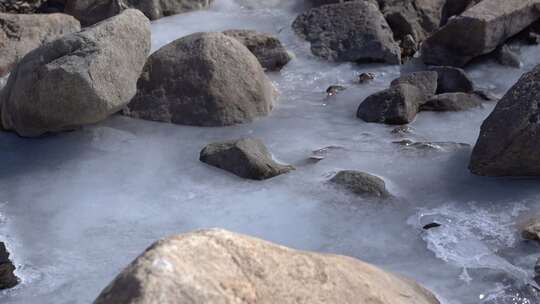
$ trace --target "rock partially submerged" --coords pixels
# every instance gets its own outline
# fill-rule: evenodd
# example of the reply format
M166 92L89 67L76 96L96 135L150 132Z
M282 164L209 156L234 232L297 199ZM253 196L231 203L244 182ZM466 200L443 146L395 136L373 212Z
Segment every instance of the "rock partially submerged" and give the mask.
M391 274L371 265L350 257L299 251L254 238L218 229L211 229L180 235L161 240L151 246L116 277L102 292L94 302L96 304L112 304L189 303L193 304L214 303L278 303L282 304L305 303L317 304L328 303L353 304L364 303L391 304L438 304L439 302L430 292L411 280Z
M200 152L200 161L216 167L230 172L238 176L249 179L258 180L268 179L294 170L293 166L280 164L273 160L272 156L265 146L260 140L252 138L244 138L239 140L234 140L209 144Z
M479 96L475 94L463 93L445 93L433 96L432 98L428 99L428 101L420 106L420 111L435 111L439 112L456 111L465 111L474 108L482 107L483 100Z
M384 17L375 2L370 1L354 1L342 3L332 4L314 8L298 16L293 24L293 28L297 34L311 43L312 54L329 60L359 62L384 62L392 64L399 64L401 51L398 44L394 41L392 33Z
M464 70L460 68L445 66L441 66L437 67L431 67L430 70L438 73L438 77L437 82L437 94L449 93L460 92L466 93L470 93L474 91L474 83Z
M17 277L14 273L15 267L9 258L9 253L4 243L0 241L0 290L15 287L19 283L19 279Z
M0 13L0 77L7 74L27 53L47 42L54 40L64 35L75 32L80 31L80 24L76 19L68 15L62 14L49 14L45 15L33 14L8 14Z
M292 58L280 41L273 35L265 33L261 33L251 30L228 30L223 32L226 35L236 39L248 48L255 56L259 61L263 68L269 71L280 71Z
M438 76L437 72L431 71L421 71L404 75L396 79L391 82L391 87L400 84L409 84L415 86L420 89L425 99L432 97L436 93L438 85Z
M171 42L151 55L137 84L138 92L123 113L130 116L143 119L188 125L207 126L223 126L249 122L260 116L269 114L273 106L275 89L255 56L243 45L238 41L221 33L196 33Z
M347 190L357 195L368 197L372 197L384 199L392 196L386 188L385 181L376 176L364 172L351 170L345 170L339 172L329 180L329 182Z
M150 50L150 27L148 19L139 11L129 9L118 15L80 32L62 37L29 53L11 73L6 86L0 94L1 115L3 128L13 130L22 136L38 136L45 133L72 130L84 125L98 122L117 112L125 106L136 92L136 83Z
M517 34L526 28L540 17L539 0L484 0L457 17L450 19L446 25L424 41L422 48L422 57L425 64L439 65L464 66L474 58L492 52L499 46L505 43L507 39Z
M536 241L540 242L540 219L538 218L530 221L523 227L522 232L521 234L523 239L529 240Z
M483 122L478 140L472 154L469 167L472 172L479 175L498 176L540 176L540 127L540 66L536 66L532 71L523 75L517 83L504 95L488 118Z

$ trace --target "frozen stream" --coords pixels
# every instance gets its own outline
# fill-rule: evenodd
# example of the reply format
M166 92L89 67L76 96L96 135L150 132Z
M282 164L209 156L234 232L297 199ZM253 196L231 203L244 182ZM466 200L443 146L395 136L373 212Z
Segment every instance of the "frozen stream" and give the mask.
M325 63L310 55L309 46L294 36L289 26L300 8L289 1L265 1L266 7L243 7L231 0L219 0L211 10L166 18L153 23L153 50L179 37L198 31L217 31L234 28L255 29L276 34L296 57L281 73L269 75L281 91L280 101L270 116L249 124L224 128L197 128L142 121L119 116L82 130L39 139L23 139L8 133L0 133L0 240L6 240L23 282L14 289L0 293L0 304L90 303L120 270L158 238L201 228L220 227L301 249L350 255L413 278L434 291L445 304L507 303L526 304L540 303L540 298L530 287L534 263L540 255L540 246L522 241L516 224L540 209L540 190L537 180L480 178L472 175L467 170L470 148L434 151L407 149L392 142L407 138L416 141L449 141L474 144L482 121L494 106L489 104L483 109L447 114L420 113L409 134L392 134L393 127L365 123L355 117L356 107L366 96L387 86L399 73L399 67ZM296 171L264 182L246 181L198 162L199 151L208 142L247 136L261 137L277 159L298 166ZM329 188L324 182L339 169L356 169L382 176L399 199L388 204L359 199ZM521 74L540 62L540 48L522 48L521 53L525 64L521 71L484 62L469 69L478 87L489 88L499 95L505 92ZM305 163L311 151L327 146L340 146L329 152L326 159L316 164ZM350 88L335 98L327 99L323 91L331 84L344 84ZM377 80L366 85L355 85L351 83L359 72L374 72ZM425 231L420 227L433 221L443 223L441 227Z

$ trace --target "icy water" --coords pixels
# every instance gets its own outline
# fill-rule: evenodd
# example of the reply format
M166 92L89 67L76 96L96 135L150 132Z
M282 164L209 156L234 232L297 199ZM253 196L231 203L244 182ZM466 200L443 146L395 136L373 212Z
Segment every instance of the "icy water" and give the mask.
M520 239L518 224L540 210L538 181L531 179L494 179L473 176L466 170L471 148L434 147L430 149L405 148L392 142L406 138L416 141L475 143L481 123L495 105L486 103L484 108L461 113L421 113L408 133L395 133L392 126L364 123L355 117L356 107L366 96L387 86L400 72L400 67L325 63L310 55L308 44L295 37L289 26L301 7L290 1L265 1L265 6L221 0L211 10L166 18L153 23L153 50L179 37L198 31L218 31L234 28L254 29L276 34L296 57L281 73L269 74L282 94L272 114L253 123L225 128L196 128L141 121L119 116L82 130L38 139L23 139L8 133L0 133L0 239L6 240L23 282L14 289L0 293L0 303L90 303L121 269L158 238L202 228L219 227L251 235L299 249L350 255L413 278L432 290L445 303L527 304L540 303L540 298L531 287L534 263L540 255L540 246ZM297 165L297 171L262 182L244 180L198 162L199 151L208 142L254 135L263 139L278 160ZM340 169L357 169L381 176L398 199L388 203L360 199L332 189L324 182ZM486 61L468 69L478 87L488 88L500 96L526 71L540 61L539 48L522 48L523 69L504 68ZM323 91L331 84L341 84L350 88L336 97L327 99ZM375 72L376 80L366 85L354 85L352 80L361 72ZM315 164L306 161L312 151L329 146L326 158ZM443 225L425 232L421 226L435 221Z

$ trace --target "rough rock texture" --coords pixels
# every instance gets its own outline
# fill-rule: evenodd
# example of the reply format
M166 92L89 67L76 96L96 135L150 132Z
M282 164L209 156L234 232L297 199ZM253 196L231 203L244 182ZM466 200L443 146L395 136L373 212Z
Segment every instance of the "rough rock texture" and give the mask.
M0 290L15 287L19 282L18 278L14 275L15 267L9 258L9 253L6 248L4 243L0 241Z
M311 43L311 50L315 55L329 60L359 62L385 62L393 64L400 64L400 51L398 44L394 41L392 33L384 17L375 3L370 1L355 1L328 5L310 9L297 17L293 24L293 28L296 33Z
M214 143L210 144L203 148L200 154L200 161L204 162L208 164L230 172L240 177L257 180L262 180L274 177L278 175L287 173L294 169L293 166L280 164L274 161L270 153L265 146L260 140L252 138L243 138L243 139Z
M530 221L523 227L522 232L521 234L523 238L527 240L540 241L540 219L534 219Z
M530 72L523 75L520 79L503 97L482 125L479 138L473 150L469 167L472 172L479 175L498 176L540 176L540 127L540 66L537 66Z
M437 94L459 92L470 93L474 91L474 86L473 82L463 69L459 68L452 67L446 66L442 66L438 67L433 67L429 69L438 73L437 90Z
M80 31L80 25L78 21L70 16L62 14L51 14L45 15L8 14L0 13L0 77L6 74L29 52L45 43L56 39L64 35L75 32Z
M124 9L129 8L134 8L143 12L149 19L153 20L168 16L205 8L209 7L213 2L213 0L66 0L65 13L75 16L79 20L83 26L91 25L110 17L117 15Z
M260 63L263 68L270 71L278 71L292 59L291 56L277 38L271 34L261 33L251 30L229 30L222 33L228 36L236 39L244 45L253 53Z
M463 93L458 92L456 93L445 93L436 95L431 98L425 103L420 106L420 111L463 111L478 107L482 107L482 100L477 94Z
M48 0L0 0L0 13L30 14L36 13L42 5L44 5Z
M418 111L420 104L425 101L425 97L421 90L415 86L408 84L399 84L382 91L374 94L366 98L360 105L357 112L357 117L367 122L372 122L390 124L405 124L414 120Z
M505 44L500 47L494 52L495 58L501 65L517 68L521 68L522 64L518 54L512 50L509 46Z
M254 238L218 229L211 229L180 235L158 241L149 248L116 277L112 283L104 289L94 303L99 304L143 304L172 303L195 304L209 303L312 304L334 303L347 304L371 303L376 304L439 304L438 300L428 291L411 280L391 274L371 265L349 257L298 251Z
M475 57L492 52L509 38L517 34L531 24L540 17L540 11L536 5L540 5L540 0L484 0L469 9L458 17L450 19L445 26L424 41L422 49L422 58L426 64L458 66L464 66Z
M123 113L131 116L144 119L189 125L208 126L221 126L249 122L258 116L267 115L272 109L275 89L254 55L243 45L235 39L220 33L197 33L176 40L153 53L146 63L143 73L137 84L138 92Z
M387 198L391 197L391 194L387 191L385 183L381 178L372 175L364 172L349 170L339 171L334 177L330 178L330 182L355 194L368 197Z
M396 79L391 82L391 86L402 84L409 84L417 87L422 92L426 99L431 97L435 94L437 90L437 86L438 76L437 72L431 71L421 71L408 74L400 77Z
M121 14L80 32L64 36L29 53L11 73L6 86L1 93L0 99L3 128L15 131L22 136L38 136L48 132L55 132L74 129L82 125L96 123L123 108L136 93L136 83L150 49L150 29L148 19L137 10L126 10Z

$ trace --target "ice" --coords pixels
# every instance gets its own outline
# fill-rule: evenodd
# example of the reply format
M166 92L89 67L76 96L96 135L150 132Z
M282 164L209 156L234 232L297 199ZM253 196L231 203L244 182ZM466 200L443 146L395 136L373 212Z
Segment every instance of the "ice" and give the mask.
M517 225L524 217L540 211L540 193L536 179L495 179L472 176L467 170L470 148L431 152L408 150L392 142L408 139L417 142L456 142L474 145L480 125L495 105L486 103L484 108L458 113L421 113L411 127L410 133L392 134L394 127L365 123L355 118L356 107L366 96L384 88L400 73L400 67L328 63L311 56L308 45L293 34L290 25L302 6L292 1L238 1L222 0L209 10L165 18L152 23L154 50L168 42L196 31L219 31L232 28L254 29L276 34L296 58L280 72L268 74L279 89L281 96L273 113L250 124L221 128L198 128L143 121L117 116L97 125L80 130L37 139L23 139L9 133L0 133L0 238L6 240L23 282L18 288L0 293L0 302L9 304L48 303L90 303L118 272L155 240L170 235L202 228L219 227L256 236L294 248L350 255L413 278L435 292L445 304L475 304L540 303L532 285L532 271L540 246L520 239ZM295 164L297 171L262 182L245 180L198 162L199 151L208 143L248 135L261 138L279 161ZM358 169L382 177L398 199L386 204L355 197L339 191L324 182L341 169ZM477 63L468 69L478 86L489 89L500 96L526 71L540 61L539 47L523 47L520 52L524 62L523 69L501 67L492 62ZM364 85L353 84L355 77L362 72L374 72L376 80ZM307 162L313 151L330 146L340 147L325 151L324 160ZM349 88L329 99L324 91L335 83ZM421 228L426 221L444 221L444 226L425 231Z

